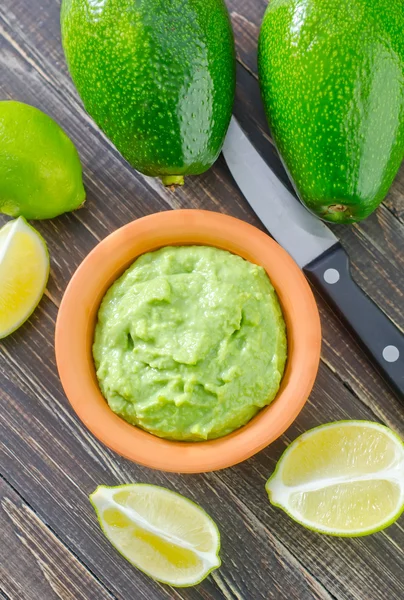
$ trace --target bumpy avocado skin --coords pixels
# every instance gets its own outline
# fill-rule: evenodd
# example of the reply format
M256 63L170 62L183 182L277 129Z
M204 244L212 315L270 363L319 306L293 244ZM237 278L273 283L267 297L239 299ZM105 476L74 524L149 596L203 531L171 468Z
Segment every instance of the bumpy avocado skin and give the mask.
M259 77L267 116L275 142L300 197L309 209L325 220L348 223L362 220L375 210L387 193L404 157L404 6L403 0L271 0L263 21L259 42Z
M86 109L131 165L144 174L152 176L178 176L199 174L207 170L218 157L230 122L235 90L235 60L234 39L228 12L223 0L63 0L61 12L62 41L70 73Z

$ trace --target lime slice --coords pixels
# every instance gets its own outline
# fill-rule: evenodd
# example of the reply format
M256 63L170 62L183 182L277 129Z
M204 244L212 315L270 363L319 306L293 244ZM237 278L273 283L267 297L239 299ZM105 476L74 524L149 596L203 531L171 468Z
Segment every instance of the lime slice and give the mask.
M266 489L271 503L281 508L293 519L306 527L325 534L350 537L370 534L382 530L397 520L404 509L404 445L395 433L388 428L377 423L365 421L341 421L320 426L303 434L288 447L278 462L275 472L267 482Z
M38 232L26 222L24 218L20 216L17 220L9 222L0 229L0 338L3 338L13 332L29 318L41 299L47 283L49 272L49 256L45 242Z
M157 581L179 587L191 586L200 582L213 570L222 564L218 555L220 547L220 534L215 523L203 509L188 499L176 493L157 486L145 484L131 484L114 487L99 486L90 497L105 535L120 553L132 564Z

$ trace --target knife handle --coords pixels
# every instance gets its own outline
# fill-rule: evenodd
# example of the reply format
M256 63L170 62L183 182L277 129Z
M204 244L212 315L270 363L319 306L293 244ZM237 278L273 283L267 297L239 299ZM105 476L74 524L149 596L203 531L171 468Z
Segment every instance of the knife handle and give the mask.
M349 258L342 246L338 242L319 257L303 268L307 277L319 291L329 305L354 336L372 360L383 376L399 397L404 399L404 335L363 291L354 281L351 276Z

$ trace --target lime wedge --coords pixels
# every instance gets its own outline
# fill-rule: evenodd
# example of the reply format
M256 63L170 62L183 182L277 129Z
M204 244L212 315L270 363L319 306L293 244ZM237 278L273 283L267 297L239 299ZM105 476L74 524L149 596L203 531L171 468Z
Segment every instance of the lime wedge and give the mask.
M113 487L99 486L89 498L96 511L101 528L108 539L129 562L155 580L177 587L185 587L195 585L201 581L213 570L219 567L221 563L219 556L220 542L220 535L216 525L203 509L185 497L161 487L145 484L132 484Z
M45 242L38 232L26 222L25 218L21 217L14 221L10 221L0 229L0 338L3 338L13 332L28 319L41 299L47 283L49 272L49 256Z
M280 459L273 474L267 482L266 489L271 503L281 508L293 519L302 525L317 532L331 535L351 537L371 534L384 529L398 519L404 509L404 445L397 435L388 428L377 423L365 421L340 421L315 428L298 437L286 450Z

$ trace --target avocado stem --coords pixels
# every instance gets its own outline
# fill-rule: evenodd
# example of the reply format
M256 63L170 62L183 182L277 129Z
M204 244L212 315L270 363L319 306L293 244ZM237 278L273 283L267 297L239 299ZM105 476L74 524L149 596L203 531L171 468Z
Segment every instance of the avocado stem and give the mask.
M331 205L328 207L328 211L331 212L343 212L347 210L348 208L348 206L341 204L334 204L336 205Z
M174 186L183 186L184 184L184 177L182 176L163 176L161 178L163 185L167 187Z
M350 206L345 204L333 204L331 205L325 206L321 214L322 218L328 221L331 221L335 223L346 223L356 221L352 214L352 210Z

